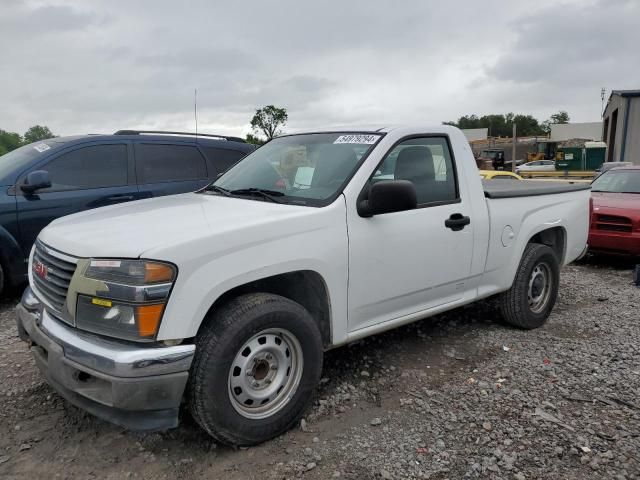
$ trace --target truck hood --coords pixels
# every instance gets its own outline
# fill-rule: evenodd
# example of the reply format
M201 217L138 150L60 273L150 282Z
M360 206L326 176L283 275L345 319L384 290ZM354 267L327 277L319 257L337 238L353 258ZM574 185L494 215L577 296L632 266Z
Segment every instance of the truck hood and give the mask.
M185 243L214 234L254 227L309 213L310 207L270 203L262 201L205 194L189 193L121 204L87 211L57 219L41 232L39 239L46 244L65 253L80 257L110 257L133 258L144 256L145 252L155 248Z
M594 208L605 208L624 209L632 211L640 212L640 194L626 193L592 192L592 199Z

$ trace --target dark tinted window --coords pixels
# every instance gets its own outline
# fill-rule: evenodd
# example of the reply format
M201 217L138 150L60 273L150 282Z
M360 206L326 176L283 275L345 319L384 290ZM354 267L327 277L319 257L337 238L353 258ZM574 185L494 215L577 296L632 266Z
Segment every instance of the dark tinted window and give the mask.
M211 147L202 147L209 161L209 165L213 167L214 170L212 174L224 172L247 154L241 151Z
M400 143L391 150L373 175L372 182L387 180L409 180L414 184L417 194L418 204L426 204L434 202L440 202L453 201L457 199L456 179L452 159L447 142L444 138L436 137L426 137L424 138L414 138Z
M136 158L136 169L139 184L201 179L208 177L205 160L196 147L192 146L156 144L139 144L135 146Z
M58 191L120 186L127 185L127 145L114 144L116 145L101 145L84 147L59 156L40 169L48 171L53 185L47 191Z

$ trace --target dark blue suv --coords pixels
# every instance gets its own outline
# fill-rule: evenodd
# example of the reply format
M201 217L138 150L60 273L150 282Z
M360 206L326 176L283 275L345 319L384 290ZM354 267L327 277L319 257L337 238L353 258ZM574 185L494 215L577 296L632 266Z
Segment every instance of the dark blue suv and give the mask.
M39 232L54 219L84 210L140 199L194 191L206 185L256 147L239 138L208 135L198 135L181 132L159 132L132 130L121 130L112 135L90 135L54 138L24 146L0 157L0 292L7 283L18 285L26 281L28 254Z

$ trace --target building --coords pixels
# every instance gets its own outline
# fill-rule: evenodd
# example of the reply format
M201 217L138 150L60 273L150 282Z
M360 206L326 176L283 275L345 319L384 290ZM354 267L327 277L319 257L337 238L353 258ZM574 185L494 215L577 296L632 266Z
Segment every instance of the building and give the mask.
M552 124L549 141L552 142L564 142L575 139L597 141L601 139L602 133L602 122L587 122L583 123Z
M627 161L636 164L640 164L640 90L613 90L608 100L603 116L602 140L607 143L606 162Z
M488 136L488 128L478 128L474 129L462 129L463 134L464 134L469 142L487 140Z

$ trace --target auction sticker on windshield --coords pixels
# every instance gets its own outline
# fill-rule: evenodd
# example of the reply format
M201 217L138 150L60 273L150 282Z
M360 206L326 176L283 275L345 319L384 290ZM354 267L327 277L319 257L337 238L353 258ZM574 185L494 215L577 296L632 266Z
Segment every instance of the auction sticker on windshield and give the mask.
M337 144L374 144L380 137L380 135L366 134L352 134L348 135L341 135L332 143Z
M34 145L33 148L37 151L41 153L45 151L50 149L51 147L45 143L41 143L41 144Z

